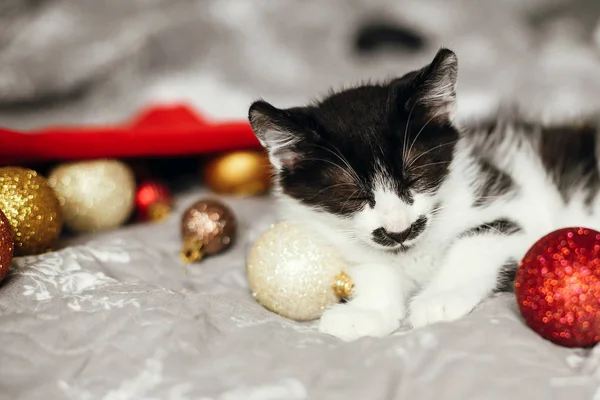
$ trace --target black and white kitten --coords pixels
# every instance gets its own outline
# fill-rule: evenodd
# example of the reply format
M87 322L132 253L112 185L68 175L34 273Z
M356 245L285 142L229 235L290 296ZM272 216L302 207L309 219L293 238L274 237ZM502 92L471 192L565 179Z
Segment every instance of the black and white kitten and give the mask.
M413 327L460 318L505 283L530 245L545 234L559 227L582 225L599 228L598 213L600 209L597 131L587 126L549 127L531 123L519 118L495 120L475 126L458 129L452 122L457 74L457 58L452 51L443 48L426 67L384 84L367 85L332 94L323 101L305 107L278 109L263 101L257 101L250 107L249 118L256 135L267 150L277 172L276 181L285 219L297 221L320 233L346 257L351 266L348 271L355 283L355 294L351 300L325 311L319 323L320 330L346 340L391 334L407 315Z

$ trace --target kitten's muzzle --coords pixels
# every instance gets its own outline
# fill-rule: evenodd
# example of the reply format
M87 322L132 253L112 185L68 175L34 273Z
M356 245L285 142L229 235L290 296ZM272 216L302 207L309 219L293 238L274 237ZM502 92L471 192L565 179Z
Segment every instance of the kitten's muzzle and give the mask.
M408 228L401 232L390 232L381 227L372 232L372 240L377 244L388 247L392 247L417 238L425 229L427 221L427 217L421 216Z

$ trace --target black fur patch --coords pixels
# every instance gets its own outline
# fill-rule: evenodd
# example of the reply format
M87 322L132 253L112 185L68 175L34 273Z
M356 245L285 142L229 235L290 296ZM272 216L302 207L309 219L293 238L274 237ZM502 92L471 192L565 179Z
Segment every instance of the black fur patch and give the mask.
M514 281L516 276L516 272L518 267L518 263L515 259L510 259L504 264L499 272L498 277L498 282L494 292L514 292Z
M542 128L539 139L539 151L542 162L549 175L553 180L565 202L569 201L569 196L573 188L580 186L588 191L587 202L591 203L600 188L600 176L598 170L597 148L598 144L597 132L596 128L585 126L563 126L557 127Z
M402 232L395 233L386 231L384 228L379 228L373 231L372 234L373 240L377 243L383 246L393 246L404 243L406 241L412 240L419 236L425 229L427 221L427 217L421 216L408 228Z
M514 192L516 188L512 179L509 175L502 171L492 164L484 159L483 159L478 162L480 170L480 175L483 180L483 184L476 190L476 198L473 204L476 207L482 207L492 203L499 197Z
M386 230L383 228L378 228L372 232L372 237L373 241L383 246L390 247L397 245L399 242L388 234Z
M505 218L504 218L485 223L470 229L459 235L459 237L474 236L488 233L493 234L508 235L520 232L522 230L520 226L515 222Z

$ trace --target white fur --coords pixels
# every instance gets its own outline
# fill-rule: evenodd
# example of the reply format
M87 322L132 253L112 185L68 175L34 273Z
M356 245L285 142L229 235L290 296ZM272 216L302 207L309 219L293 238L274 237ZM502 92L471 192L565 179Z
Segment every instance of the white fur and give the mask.
M401 289L405 281L401 270L390 264L363 264L350 267L347 272L361 285L356 285L356 292L353 297L348 303L335 306L326 311L320 320L319 327L320 331L327 333L345 340L353 340L365 336L371 336L378 337L388 335L398 328L399 322L406 316L405 299ZM382 291L387 292L386 296L381 296Z
M431 209L433 202L432 197L421 194L414 194L414 203L410 205L400 199L393 189L391 183L386 181L385 177L379 176L375 178L374 198L376 203L374 207L365 206L361 211L356 214L351 223L348 224L350 229L356 232L356 236L361 238L365 242L370 242L371 246L386 250L395 249L392 247L386 247L379 245L371 240L372 232L376 229L382 227L389 232L396 233L402 232L409 228L419 217ZM403 245L411 245L413 242L407 241Z
M320 330L346 340L352 340L364 336L383 336L393 331L406 313L405 304L409 304L408 319L415 328L438 322L455 320L466 315L493 291L496 286L499 269L508 258L520 260L532 243L552 230L564 227L582 225L592 228L600 229L600 196L590 210L584 204L584 193L575 191L566 205L542 166L538 156L528 143L517 144L518 137L510 126L500 126L504 139L495 153L499 157L493 162L513 176L520 188L515 196L506 196L485 207L472 207L474 199L473 184L477 179L478 169L468 150L471 145L463 139L459 141L449 175L435 196L416 196L414 204L407 204L397 197L381 176L375 191L375 207L366 206L352 218L346 219L312 209L286 196L280 196L284 218L299 221L320 232L354 265L348 272L354 280L356 289L354 297L347 304L339 305L325 311L319 326ZM381 226L391 231L402 231L437 201L441 201L442 209L434 216L429 215L428 227L414 242L410 250L396 254L385 252L370 239L371 231ZM460 234L471 228L508 216L522 228L522 232L511 235L487 234L456 239Z

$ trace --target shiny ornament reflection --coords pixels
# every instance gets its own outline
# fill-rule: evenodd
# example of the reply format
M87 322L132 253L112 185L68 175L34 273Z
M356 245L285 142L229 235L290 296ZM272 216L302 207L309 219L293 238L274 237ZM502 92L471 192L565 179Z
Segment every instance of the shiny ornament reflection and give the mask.
M134 176L130 168L122 162L115 160L93 160L64 164L57 167L50 173L49 182L56 192L60 202L65 224L69 229L78 232L91 232L115 228L123 224L130 216L134 208L135 186Z
M221 202L214 199L203 199L196 202L185 211L182 217L181 230L183 245L181 256L185 263L189 263L201 260L206 255L211 255L223 251L233 244L237 233L237 221L235 216L231 209Z
M259 150L248 150L246 151L236 151L216 156L212 158L203 165L202 174L204 180L207 186L216 193L239 196L249 196L263 194L269 190L271 183L271 166L266 152Z
M0 210L2 210L12 226L15 236L15 255L19 256L37 254L48 250L57 240L61 232L62 224L60 205L55 193L44 178L32 170L18 167L2 167L0 171Z
M332 248L323 244L323 239L298 225L290 222L279 222L266 231L254 244L248 256L247 271L250 286L256 300L267 309L287 318L300 321L316 319L320 317L324 309L351 295L353 285L349 276L344 272L346 265L340 254Z
M138 186L135 199L138 219L142 221L159 222L168 217L172 209L173 199L170 190L162 183L154 181L147 181L142 183Z
M0 282L5 278L9 271L14 251L14 234L13 229L10 223L2 211L0 209Z
M516 275L515 290L520 311L527 324L544 338L561 345L571 347L588 347L600 341L600 233L591 229L574 227L557 230L538 240L529 250L520 264Z

